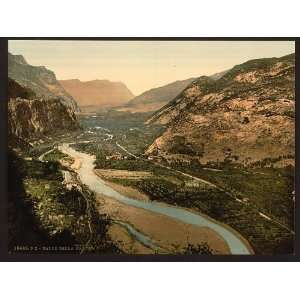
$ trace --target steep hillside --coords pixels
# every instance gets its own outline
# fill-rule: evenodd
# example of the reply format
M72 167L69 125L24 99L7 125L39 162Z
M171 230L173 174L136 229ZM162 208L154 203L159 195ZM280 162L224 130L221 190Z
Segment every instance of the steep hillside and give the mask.
M72 109L64 106L59 98L47 99L42 99L38 97L30 90L21 86L13 80L9 78L9 85L8 89L9 93L8 110L8 135L10 139L17 139L20 141L28 141L33 138L42 137L45 135L52 135L64 131L73 131L79 129L79 125L76 119L76 117Z
M166 104L175 97L185 88L193 81L197 78L190 78L185 80L177 81L171 83L160 87L151 89L147 91L136 97L130 101L123 107L119 109L123 111L138 112L142 112L155 111L159 109Z
M12 98L16 98L18 97L27 99L31 99L36 97L36 95L31 89L27 88L25 88L20 85L15 81L10 78L8 78L8 99Z
M56 79L55 73L42 66L33 66L27 63L25 59L22 55L13 55L8 52L8 76L16 81L17 83L34 91L37 97L42 97L46 99L55 97L59 97L64 104L76 111L78 107L76 102L71 95L68 94Z
M295 55L291 54L280 58L269 58L252 60L234 67L216 81L208 77L201 77L190 85L172 101L156 113L148 120L147 124L163 124L167 127L165 131L149 148L146 153L153 156L162 156L177 159L182 157L186 159L199 158L201 163L229 161L246 165L259 161L273 161L278 165L293 164L294 150L294 133L295 121L294 117L295 97L294 93L295 75Z
M122 105L134 97L130 90L121 82L113 82L106 80L96 80L88 81L84 82L77 79L73 79L71 80L61 80L60 83L68 93L72 95L77 101L82 110L86 112L92 112L96 111L100 109L113 107L117 106Z

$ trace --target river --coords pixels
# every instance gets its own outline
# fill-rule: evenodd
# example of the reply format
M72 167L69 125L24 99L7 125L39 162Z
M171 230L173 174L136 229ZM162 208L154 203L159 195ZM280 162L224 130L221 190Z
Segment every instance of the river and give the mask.
M92 191L115 199L125 204L167 216L187 224L210 228L216 232L225 240L229 247L231 255L245 255L252 254L246 241L245 241L235 232L227 227L208 218L203 215L197 214L183 208L180 208L156 202L145 202L130 198L121 194L109 186L105 184L105 182L94 173L94 167L95 157L91 155L74 150L76 149L71 148L69 144L65 143L58 147L60 151L70 156L81 160L81 164L77 172L83 184L87 185Z

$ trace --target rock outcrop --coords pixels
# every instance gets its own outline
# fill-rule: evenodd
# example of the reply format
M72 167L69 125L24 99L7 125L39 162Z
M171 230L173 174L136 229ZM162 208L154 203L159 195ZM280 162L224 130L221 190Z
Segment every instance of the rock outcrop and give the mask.
M42 137L46 135L49 136L63 132L78 130L79 128L79 124L72 108L65 106L59 98L46 99L37 97L31 90L21 86L13 80L9 78L8 123L8 134L9 138L25 141L29 141L32 139Z
M247 165L257 162L268 161L276 162L277 165L293 164L294 153L295 149L294 140L295 120L294 116L295 104L295 55L291 54L280 58L269 58L252 60L234 67L219 79L215 80L209 77L201 77L192 83L181 93L169 103L154 114L146 123L151 124L162 124L166 126L165 132L149 147L146 154L153 156L163 156L193 158L197 157L201 163L230 161Z

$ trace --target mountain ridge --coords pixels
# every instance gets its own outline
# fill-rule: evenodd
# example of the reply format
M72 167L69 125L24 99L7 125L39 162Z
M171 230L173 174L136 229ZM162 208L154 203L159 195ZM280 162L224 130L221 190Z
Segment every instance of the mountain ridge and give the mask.
M59 97L63 104L67 106L72 108L74 111L78 111L78 106L76 102L72 96L67 93L57 80L54 72L48 69L44 66L33 66L27 63L26 59L21 55L14 55L8 52L8 76L14 80L22 86L30 89L35 92L38 97L43 97L46 99L57 97Z
M157 156L184 156L197 157L203 164L212 161L216 162L233 160L238 163L247 164L266 159L276 159L283 156L293 157L294 153L294 107L295 57L293 53L279 58L267 58L251 60L235 66L220 78L215 81L208 77L203 76L192 83L175 98L148 119L147 124L161 124L166 126L166 130L146 151L146 155ZM278 145L274 147L275 140Z
M128 102L125 106L119 108L117 109L123 111L140 112L148 112L155 111L159 110L166 105L186 88L187 86L200 77L192 77L187 79L174 81L162 86L150 89L137 96L133 99ZM229 71L227 70L220 72L207 76L214 80L220 79L223 76Z
M141 112L148 111L154 111L165 105L169 101L173 98L183 89L191 82L197 78L190 78L183 80L177 80L162 86L150 89L135 97L122 107L117 109L125 111L133 111L131 112L137 111Z

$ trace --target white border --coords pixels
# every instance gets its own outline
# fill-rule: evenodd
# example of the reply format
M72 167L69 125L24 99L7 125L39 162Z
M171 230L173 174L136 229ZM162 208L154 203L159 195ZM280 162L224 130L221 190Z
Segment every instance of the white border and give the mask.
M58 300L67 299L128 299L132 300L177 299L237 299L241 300L268 299L290 299L298 294L299 264L293 263L0 263L0 294L2 299ZM183 1L157 0L148 1L136 0L118 1L114 0L104 1L97 0L71 1L40 1L28 0L24 1L10 0L1 2L0 36L65 36L69 37L118 36L160 36L243 37L267 36L272 37L280 36L284 37L299 36L299 1L263 1L259 0L245 1L187 0Z

